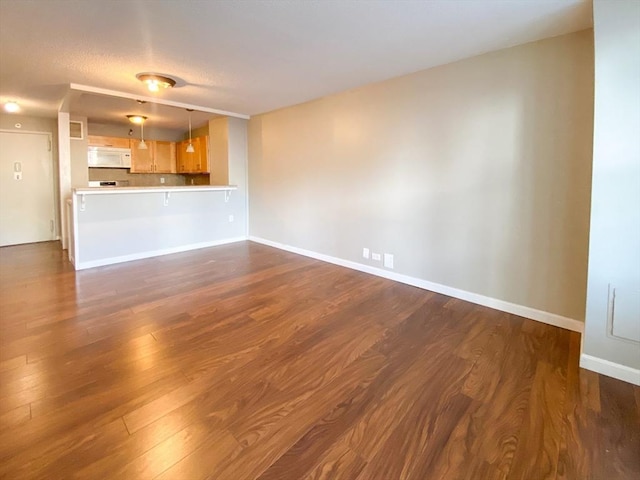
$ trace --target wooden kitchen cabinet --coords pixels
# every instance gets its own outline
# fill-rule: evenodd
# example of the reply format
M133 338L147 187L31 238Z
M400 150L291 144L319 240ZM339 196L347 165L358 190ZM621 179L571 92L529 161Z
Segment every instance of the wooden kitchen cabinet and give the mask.
M146 141L147 149L139 149L140 140L131 139L131 164L130 173L153 173L153 146L151 141Z
M153 159L154 161L154 173L176 173L176 143L167 141L153 141L154 147Z
M113 137L104 136L88 135L88 142L89 146L99 146L119 148L131 148L129 138Z
M194 137L191 142L194 148L194 152L190 153L186 152L186 149L189 144L189 140L182 141L177 144L177 173L209 173L209 136Z
M147 149L139 149L140 140L131 139L131 173L176 173L176 142L150 140L146 141Z

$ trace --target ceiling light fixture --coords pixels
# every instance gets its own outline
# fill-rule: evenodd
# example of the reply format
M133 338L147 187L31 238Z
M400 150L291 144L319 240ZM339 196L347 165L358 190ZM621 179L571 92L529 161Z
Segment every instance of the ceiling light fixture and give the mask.
M14 101L9 101L5 103L4 108L6 112L11 113L15 113L19 111L20 107L18 103Z
M186 148L186 152L189 153L194 153L195 150L192 143L192 128L191 117L191 113L194 109L186 109L189 113L189 143L187 147Z
M153 92L156 92L160 90L160 88L170 88L176 85L176 81L169 77L153 73L141 73L136 75L139 80L146 84L148 89Z
M146 116L139 115L135 115L131 114L133 115L126 115L130 122L134 123L135 124L143 124L144 122L147 118Z

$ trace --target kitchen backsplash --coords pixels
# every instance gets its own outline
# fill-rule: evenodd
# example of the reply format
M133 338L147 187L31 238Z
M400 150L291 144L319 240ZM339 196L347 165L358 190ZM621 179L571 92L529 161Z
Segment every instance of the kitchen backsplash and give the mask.
M176 174L130 174L127 169L109 168L89 168L89 181L121 181L125 180L129 182L129 186L158 186L162 185L168 186L178 186L191 184L191 179L187 176ZM161 176L165 180L164 184L161 184L160 180Z

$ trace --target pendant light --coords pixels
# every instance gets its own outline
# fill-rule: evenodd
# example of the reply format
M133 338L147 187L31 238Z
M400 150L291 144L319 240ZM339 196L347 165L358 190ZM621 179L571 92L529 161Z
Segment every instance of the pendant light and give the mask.
M130 122L141 125L141 140L138 145L138 149L142 150L146 150L148 148L144 140L144 123L148 117L139 115L126 115Z
M143 122L140 124L141 128L141 140L139 144L138 145L138 149L141 150L145 150L148 148L144 140L144 122Z
M194 148L192 142L192 128L191 117L191 113L194 109L186 109L189 113L189 143L187 147L186 148L186 152L189 153L194 153Z

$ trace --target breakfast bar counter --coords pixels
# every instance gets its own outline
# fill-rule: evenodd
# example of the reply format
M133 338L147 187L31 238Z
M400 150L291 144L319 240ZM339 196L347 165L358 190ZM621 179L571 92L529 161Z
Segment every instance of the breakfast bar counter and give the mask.
M212 186L208 185L193 186L141 187L94 187L74 189L69 204L69 257L77 270L239 241L246 239L246 224L235 219L245 219L244 202L235 201L233 193L238 188L233 185Z

